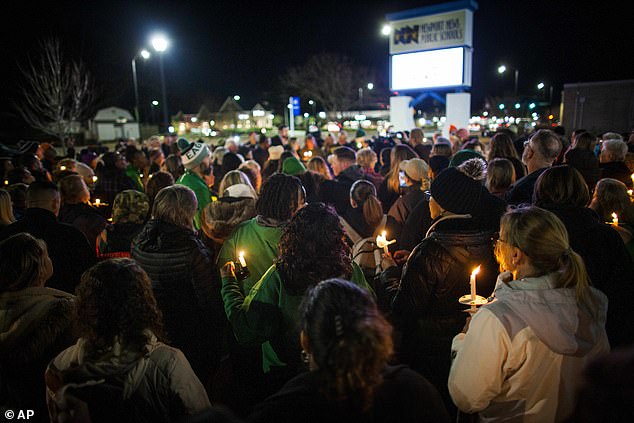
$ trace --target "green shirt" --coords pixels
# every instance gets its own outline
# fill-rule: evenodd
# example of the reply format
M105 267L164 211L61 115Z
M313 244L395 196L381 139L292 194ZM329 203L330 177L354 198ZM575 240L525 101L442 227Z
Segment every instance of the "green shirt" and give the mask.
M269 340L282 338L286 342L300 342L297 338L297 328L300 319L299 312L299 307L303 299L303 295L291 295L286 291L277 268L273 264L253 287L245 299L235 278L222 278L222 294L226 313L238 342L244 345L262 345L263 361L263 372L268 373L272 367L287 365L279 358ZM353 261L351 281L373 293L372 289L366 280L360 267Z
M189 169L178 179L177 183L186 186L194 191L198 202L198 211L194 218L194 226L198 231L201 227L201 217L203 209L210 203L212 202L212 194L209 188L203 179L197 174Z
M241 291L244 296L248 295L252 287L264 274L271 266L278 255L278 245L281 237L282 231L281 227L269 226L258 223L257 217L244 222L237 226L229 237L223 244L219 253L217 261L217 265L219 269L223 267L226 262L230 261L237 262L240 250L245 253L245 258L250 275L249 277L238 282L240 286Z
M141 192L145 192L142 180L140 171L131 164L129 164L126 169L125 173L133 182L136 190Z

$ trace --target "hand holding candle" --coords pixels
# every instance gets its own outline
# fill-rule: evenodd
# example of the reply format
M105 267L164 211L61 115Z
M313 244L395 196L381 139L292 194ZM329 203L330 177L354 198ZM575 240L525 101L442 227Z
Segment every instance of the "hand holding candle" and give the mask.
M616 213L612 213L612 220L611 224L614 226L619 226L619 222L618 217Z
M243 280L249 277L250 276L250 272L247 266L247 265L246 261L244 257L245 255L244 251L240 251L238 255L238 265L236 266L236 270L235 274L238 280Z
M386 236L386 231L382 231L381 235L377 235L376 239L376 243L378 247L383 249L385 254L389 255L389 251L388 246L391 244L396 242L396 240L393 240L387 241Z

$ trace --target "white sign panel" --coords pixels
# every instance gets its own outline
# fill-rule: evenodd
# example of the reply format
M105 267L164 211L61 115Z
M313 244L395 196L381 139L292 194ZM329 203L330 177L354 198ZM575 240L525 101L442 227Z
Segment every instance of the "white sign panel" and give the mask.
M431 15L391 22L392 30L390 38L390 54L395 54L459 46L472 47L473 12L465 9L452 12Z
M445 49L419 52L395 55L391 56L391 82L390 86L392 91L444 87L471 86L470 76L471 50L460 47Z

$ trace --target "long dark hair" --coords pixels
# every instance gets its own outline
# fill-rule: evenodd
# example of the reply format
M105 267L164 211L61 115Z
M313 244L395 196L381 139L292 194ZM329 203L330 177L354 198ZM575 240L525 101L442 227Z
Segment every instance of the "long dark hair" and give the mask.
M355 201L358 207L362 207L363 216L367 225L374 230L378 227L382 220L383 216L383 211L381 203L378 199L375 186L371 182L364 180L359 180L354 182L350 190L350 198Z
M279 245L279 256L276 263L286 289L293 294L300 295L309 287L327 278L338 277L350 278L352 271L352 261L350 255L350 249L345 240L344 230L334 209L322 203L310 203L296 213L285 227Z
M117 336L124 343L142 347L147 341L146 329L150 330L160 339L164 339L163 332L162 315L155 300L148 275L134 260L121 258L103 261L83 273L81 282L76 291L80 336L84 337L95 349L112 345Z
M339 279L329 279L320 283L307 294L301 306L301 328L308 341L313 361L322 380L322 391L331 399L365 411L372 405L376 388L382 383L382 372L393 351L391 326L380 313L371 295L363 289L347 281Z

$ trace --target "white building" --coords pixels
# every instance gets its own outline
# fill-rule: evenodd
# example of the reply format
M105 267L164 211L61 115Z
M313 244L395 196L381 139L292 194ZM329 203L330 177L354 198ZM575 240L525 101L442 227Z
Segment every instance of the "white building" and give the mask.
M98 111L95 116L90 122L90 131L98 141L110 141L122 138L133 138L137 139L140 137L139 126L130 112L124 109L115 107L109 107Z

